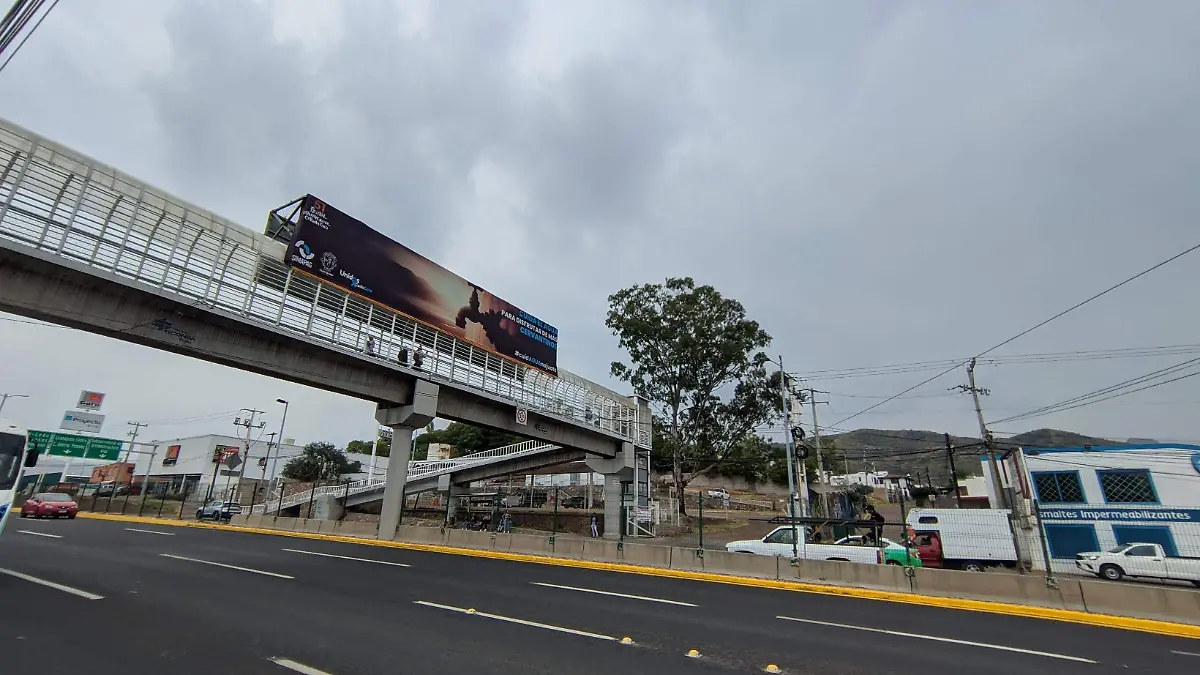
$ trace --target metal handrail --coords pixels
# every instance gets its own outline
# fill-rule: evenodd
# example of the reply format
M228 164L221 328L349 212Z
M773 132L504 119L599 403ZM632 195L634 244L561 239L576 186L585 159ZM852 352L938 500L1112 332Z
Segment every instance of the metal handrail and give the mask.
M612 391L560 369L558 378L503 358L450 335L373 304L336 287L296 273L283 264L284 246L9 122L0 119L0 238L153 287L157 293L185 304L222 310L250 323L299 333L331 349L375 362L378 366L413 372L397 362L402 350L426 352L420 376L440 378L484 391L519 405L604 430L649 448L651 423L647 409ZM156 330L171 331L167 320L154 324ZM111 324L113 317L93 317Z
M530 441L525 441L447 460L419 460L410 463L406 483L463 468L487 464L494 460L499 460L560 449L561 446ZM281 501L277 493L269 495L265 503L256 505L251 511L255 514L265 514L294 506L325 495L341 495L352 496L379 489L386 485L386 478L369 478L342 484L316 487L286 496Z

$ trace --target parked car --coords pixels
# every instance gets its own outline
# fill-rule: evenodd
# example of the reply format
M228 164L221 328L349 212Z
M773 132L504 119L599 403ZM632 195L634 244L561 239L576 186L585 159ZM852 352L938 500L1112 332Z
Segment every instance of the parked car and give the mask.
M1160 545L1148 543L1123 544L1104 552L1087 552L1076 554L1076 565L1080 570L1113 581L1118 581L1127 576L1131 577L1150 578L1190 581L1195 586L1200 587L1200 558L1192 557L1169 556Z
M37 493L24 502L21 508L21 517L51 517L56 518L63 517L74 519L78 512L78 505L70 495L57 493Z
M797 528L793 526L780 526L760 540L743 540L730 542L726 546L727 551L737 553L747 553L761 555L771 555L791 558L794 552L800 559L843 561L876 564L883 563L883 550L879 548L847 546L833 544L793 543Z
M197 520L207 520L228 522L233 516L242 514L242 507L239 503L233 502L216 500L208 503L202 506L197 510L196 515Z
M921 508L911 510L907 517L907 524L914 532L914 538L924 567L952 569L967 571L983 571L989 567L1015 567L1017 559L1008 509L943 509Z
M111 483L103 483L98 486L93 494L96 497L101 497L120 496L130 494L130 490L129 486L124 484L118 485Z
M880 541L883 545L884 564L918 567L922 567L923 563L920 558L918 549L914 547L909 547L882 537ZM838 540L833 544L843 546L860 546L875 547L868 539L864 544L864 538L860 535L853 535Z
M723 488L715 488L707 491L706 495L708 498L712 498L724 500L729 500L730 498L728 491Z

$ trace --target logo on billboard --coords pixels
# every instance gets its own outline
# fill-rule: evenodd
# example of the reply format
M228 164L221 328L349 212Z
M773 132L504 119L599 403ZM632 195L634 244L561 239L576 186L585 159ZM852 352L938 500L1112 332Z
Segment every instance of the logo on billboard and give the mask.
M163 466L171 466L177 464L178 459L181 449L181 445L172 445L168 447L165 457L162 462Z
M290 261L300 266L312 269L313 265L312 260L315 256L308 245L304 240L298 240L293 243L297 252L290 257Z
M321 258L321 270L327 274L332 274L337 269L338 261L336 256L331 252L325 252Z
M100 433L105 419L104 415L95 414L83 412L66 411L63 417L60 425L60 429L95 433Z
M362 284L361 279L344 269L339 272L340 276L348 280L349 282L350 288L364 294L368 294L372 293L372 289Z
M328 230L330 225L326 212L326 206L322 201L313 199L310 207L303 212L303 219L314 224L324 230Z

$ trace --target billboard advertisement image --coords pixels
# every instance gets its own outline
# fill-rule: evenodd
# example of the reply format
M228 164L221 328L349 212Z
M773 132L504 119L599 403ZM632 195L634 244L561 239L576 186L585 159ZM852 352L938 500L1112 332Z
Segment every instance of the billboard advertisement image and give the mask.
M285 262L290 266L485 349L557 376L557 329L424 257L309 194L302 203L298 226L285 254Z

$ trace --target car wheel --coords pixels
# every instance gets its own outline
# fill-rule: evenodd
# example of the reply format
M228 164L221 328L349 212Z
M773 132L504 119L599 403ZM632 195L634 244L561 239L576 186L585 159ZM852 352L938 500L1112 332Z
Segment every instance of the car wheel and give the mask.
M28 518L28 513L24 512L26 511L21 511L20 513L20 517L23 518Z
M1112 581L1120 581L1124 576L1124 572L1119 566L1112 564L1106 564L1101 566L1098 574L1104 579Z
M68 514L68 519L74 519L76 518L76 514L70 514L69 516Z
M968 561L963 563L960 568L962 571L973 572L984 572L984 567L982 563L975 561Z
M1192 580L1191 583L1198 588L1200 588L1200 580Z

